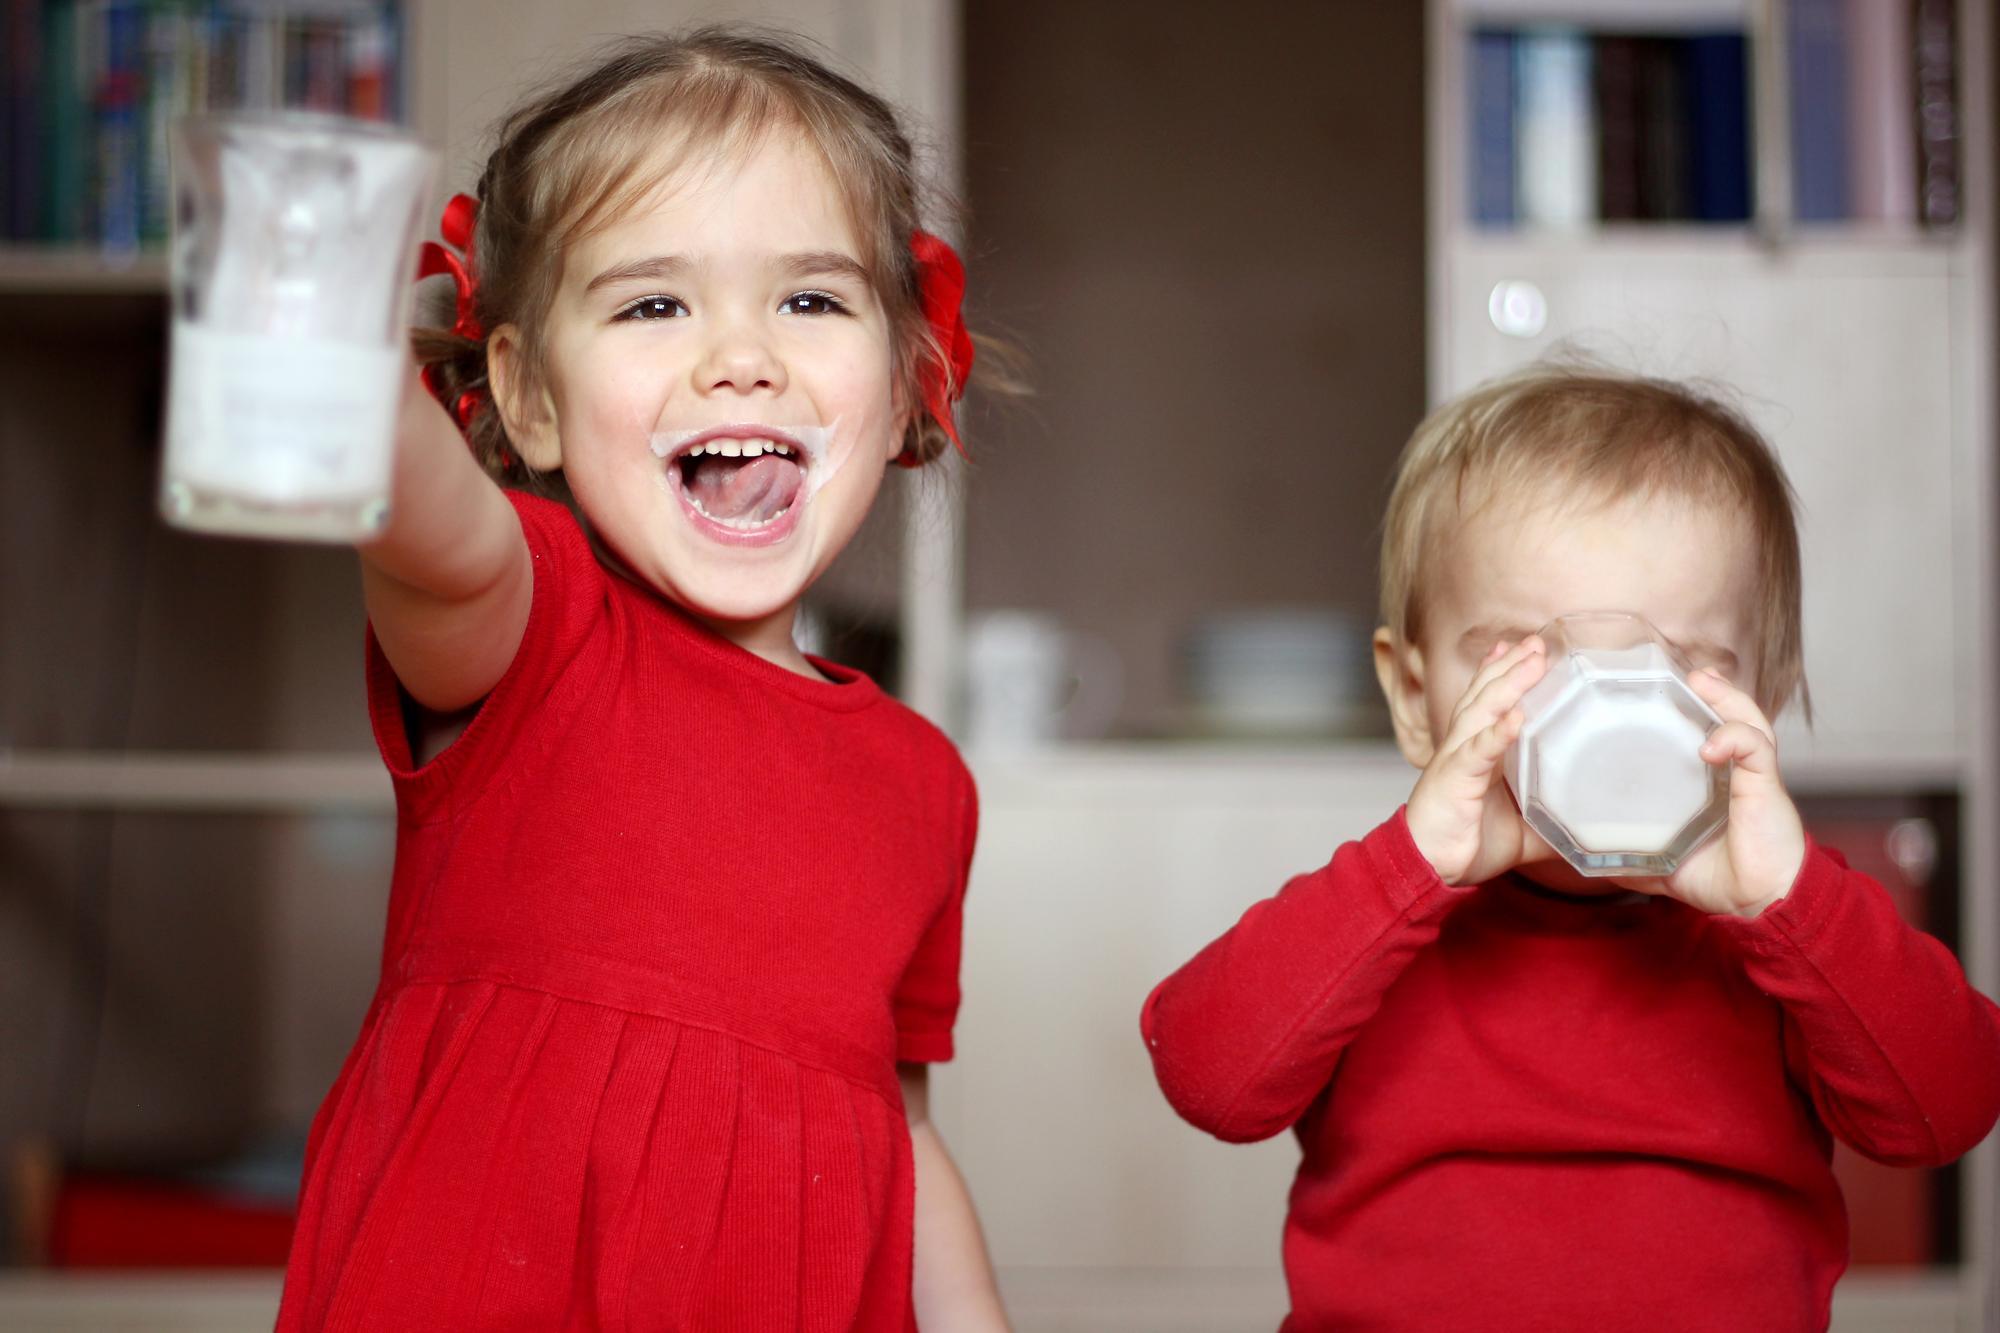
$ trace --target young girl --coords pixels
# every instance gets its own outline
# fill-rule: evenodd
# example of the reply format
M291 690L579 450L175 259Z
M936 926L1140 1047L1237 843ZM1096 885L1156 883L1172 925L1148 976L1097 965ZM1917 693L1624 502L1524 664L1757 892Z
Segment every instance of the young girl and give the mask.
M921 465L946 448L972 348L957 314L963 271L943 244L920 232L910 147L885 103L785 44L714 29L629 42L591 72L510 116L472 199L455 200L444 227L466 258L429 248L425 269L452 269L461 296L456 330L420 339L426 376L405 395L391 526L361 553L369 619L369 707L398 795L399 837L381 984L356 1046L314 1125L280 1329L964 1329L1004 1327L971 1203L926 1110L926 1062L951 1058L962 898L977 818L972 783L948 740L857 673L801 654L791 635L800 597L856 532L890 464ZM558 473L577 510L526 493Z

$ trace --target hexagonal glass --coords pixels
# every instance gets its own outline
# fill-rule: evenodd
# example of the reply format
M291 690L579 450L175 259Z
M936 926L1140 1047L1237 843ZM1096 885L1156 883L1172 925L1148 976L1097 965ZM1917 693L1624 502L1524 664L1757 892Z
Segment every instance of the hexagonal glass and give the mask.
M1586 876L1665 876L1724 825L1728 806L1728 769L1704 763L1698 750L1721 720L1687 683L1688 666L1668 641L1641 616L1625 613L1580 613L1560 616L1539 632L1548 649L1549 671L1521 702L1527 723L1505 758L1505 776L1529 825L1577 871Z

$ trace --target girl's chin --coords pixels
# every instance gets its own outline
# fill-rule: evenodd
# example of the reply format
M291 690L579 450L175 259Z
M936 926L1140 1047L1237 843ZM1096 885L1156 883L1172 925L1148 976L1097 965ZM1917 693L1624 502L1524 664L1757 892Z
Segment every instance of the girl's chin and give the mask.
M703 620L747 624L765 621L794 609L805 587L798 577L775 570L758 572L739 571L707 573L697 572L672 579L671 597L685 609Z

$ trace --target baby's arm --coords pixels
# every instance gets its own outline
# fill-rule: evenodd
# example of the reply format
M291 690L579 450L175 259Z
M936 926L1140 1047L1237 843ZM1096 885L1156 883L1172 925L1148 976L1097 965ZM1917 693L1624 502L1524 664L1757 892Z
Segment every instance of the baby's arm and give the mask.
M1788 1044L1821 1118L1837 1136L1871 1158L1899 1166L1934 1166L1951 1162L1977 1144L2000 1117L2000 1009L1970 986L1956 960L1937 940L1902 923L1888 894L1876 883L1817 847L1809 850L1797 880L1784 898L1753 919L1716 918L1738 939L1751 980L1782 1005L1789 1020Z
M420 704L436 712L453 712L479 701L500 681L520 644L530 609L533 573L528 549L512 506L476 462L456 427L413 370L407 378L400 415L390 523L384 535L360 548L366 608L378 642L404 689Z
M1176 1110L1192 1124L1229 1142L1264 1139L1291 1125L1326 1087L1346 1046L1417 952L1434 940L1447 911L1471 891L1449 888L1413 844L1401 812L1361 841L1343 846L1326 868L1292 879L1277 896L1252 906L1235 926L1158 986L1145 1004L1141 1025L1161 1088Z

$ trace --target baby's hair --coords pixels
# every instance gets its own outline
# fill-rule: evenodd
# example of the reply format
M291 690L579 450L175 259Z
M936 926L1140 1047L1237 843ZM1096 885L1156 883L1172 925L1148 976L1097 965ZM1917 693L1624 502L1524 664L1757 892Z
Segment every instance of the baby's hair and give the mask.
M1804 677L1801 620L1801 569L1794 494L1775 453L1740 411L1686 384L1625 374L1587 363L1544 363L1479 386L1437 408L1417 427L1400 458L1381 546L1381 615L1398 642L1411 643L1423 632L1424 590L1435 579L1435 561L1452 524L1482 505L1501 498L1554 497L1596 504L1630 496L1673 497L1734 509L1748 520L1759 560L1755 617L1757 677L1750 691L1773 717L1796 697L1809 719L1810 700Z
M917 465L939 458L950 445L944 429L922 409L920 382L925 365L950 365L924 318L910 237L923 224L923 191L910 141L887 102L836 72L797 41L734 24L619 39L582 73L518 107L503 122L476 188L478 215L472 253L478 324L487 331L511 322L523 337L522 393L540 388L546 320L571 244L639 203L704 153L748 151L774 130L794 131L820 154L847 202L870 281L887 314L903 401L916 406L898 461ZM472 390L477 406L463 427L468 443L490 474L507 483L534 480L509 442L489 388L485 343L439 328L418 328L413 339L419 361L431 366L437 394L446 405Z

